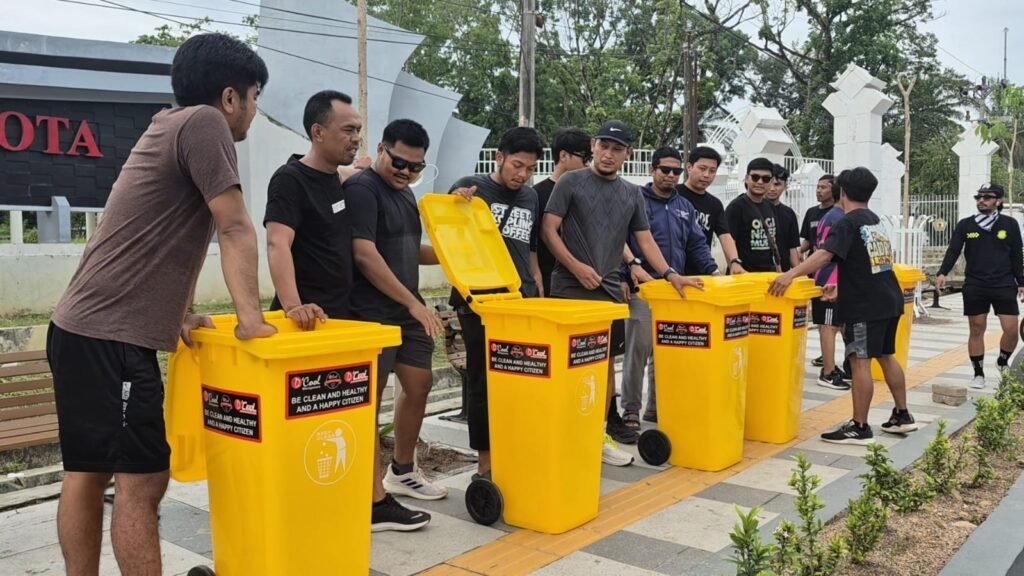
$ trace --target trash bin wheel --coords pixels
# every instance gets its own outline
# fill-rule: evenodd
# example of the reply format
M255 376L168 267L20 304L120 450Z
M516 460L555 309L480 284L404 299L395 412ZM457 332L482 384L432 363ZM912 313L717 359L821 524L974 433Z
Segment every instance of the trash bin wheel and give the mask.
M207 566L197 566L192 568L188 571L187 576L216 576L214 570Z
M667 462L671 453L671 443L666 434L659 430L654 429L650 429L641 434L638 441L638 450L641 457L647 464L659 466Z
M503 511L503 498L496 484L487 478L478 478L473 480L466 490L465 501L467 509L473 520L482 525L490 526L500 519Z

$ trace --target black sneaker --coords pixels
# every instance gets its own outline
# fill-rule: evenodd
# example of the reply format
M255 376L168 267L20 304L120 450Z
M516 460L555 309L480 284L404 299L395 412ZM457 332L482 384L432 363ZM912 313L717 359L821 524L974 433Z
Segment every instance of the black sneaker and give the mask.
M816 382L819 386L835 390L849 390L852 386L843 380L838 368L828 375L825 374L823 369L819 372L819 376Z
M818 367L822 367L824 363L823 358L823 356L818 356L820 357L814 358L811 362L812 366Z
M821 434L820 438L826 442L841 444L869 445L875 442L870 425L859 427L852 419L835 430Z
M881 425L883 432L894 434L906 434L918 430L919 426L915 421L912 415L907 411L899 414L894 407L889 420Z
M842 367L839 369L843 379L847 381L852 381L852 376L853 374L851 365L848 356L844 361Z
M612 437L617 442L623 444L633 444L637 443L639 436L639 431L630 428L619 418L610 418L606 424L606 433Z
M411 510L402 505L389 493L382 502L372 504L371 532L392 531L412 531L417 530L429 524L431 516L424 512Z

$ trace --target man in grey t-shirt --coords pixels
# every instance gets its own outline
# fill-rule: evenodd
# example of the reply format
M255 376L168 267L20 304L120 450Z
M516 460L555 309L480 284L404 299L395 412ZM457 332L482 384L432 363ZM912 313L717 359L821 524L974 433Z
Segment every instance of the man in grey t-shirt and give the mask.
M668 265L651 235L639 187L622 179L619 174L622 165L632 153L632 137L629 129L623 122L613 120L602 124L591 144L594 155L592 167L563 174L555 186L542 223L542 236L557 261L552 278L552 297L625 302L627 294L621 287L619 272L627 239L632 233L646 261L682 294L685 286L703 287L699 279L685 277ZM603 460L609 464L623 466L632 462L632 457L618 449L613 439L627 443L635 443L639 434L623 425L616 411L607 424ZM620 319L612 325L612 355L622 354L624 347L624 324ZM615 392L614 370L608 369L607 411Z

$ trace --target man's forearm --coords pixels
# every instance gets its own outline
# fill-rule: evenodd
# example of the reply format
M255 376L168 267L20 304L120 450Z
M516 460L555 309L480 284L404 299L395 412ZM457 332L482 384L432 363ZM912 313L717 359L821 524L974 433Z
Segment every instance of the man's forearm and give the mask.
M546 222L542 228L542 237L544 241L548 246L549 250L556 260L568 269L573 268L580 263L571 253L563 241L557 230L558 226L549 227Z
M420 247L418 261L420 265L438 265L439 261L435 250L431 245L421 244Z
M246 220L246 224L219 231L218 237L221 253L222 273L237 314L240 320L244 317L248 319L262 318L260 307L258 280L258 259L257 236L250 222Z
M735 242L731 234L721 234L719 238L726 259L727 265L739 257Z
M547 296L543 292L543 276L539 264L539 260L536 252L531 250L529 257L529 263L530 273L538 288L538 292L541 297Z
M794 276L805 276L815 272L830 262L833 256L829 251L819 249L807 259L792 268L788 273Z
M376 288L392 300L408 308L415 306L419 301L414 294L407 289L397 278L371 242L371 246L367 249L355 251L355 262L361 272L370 282Z
M271 276L277 298L285 312L303 304L299 295L295 278L294 262L289 248L271 243L268 247L268 262Z
M670 267L661 252L660 248L648 231L636 233L635 238L643 254L644 258L651 267L655 274L661 275Z

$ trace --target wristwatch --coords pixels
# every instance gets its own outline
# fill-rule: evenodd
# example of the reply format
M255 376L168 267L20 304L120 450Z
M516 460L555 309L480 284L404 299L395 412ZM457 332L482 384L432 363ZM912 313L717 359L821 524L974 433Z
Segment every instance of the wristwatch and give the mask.
M662 278L667 280L668 279L670 275L674 274L679 275L679 272L674 269L675 268L670 267L662 273Z
M738 264L742 266L743 262L738 258L733 258L729 263L730 267L733 264Z
M635 266L642 266L643 263L642 260L637 257L635 257L627 263L630 267Z

